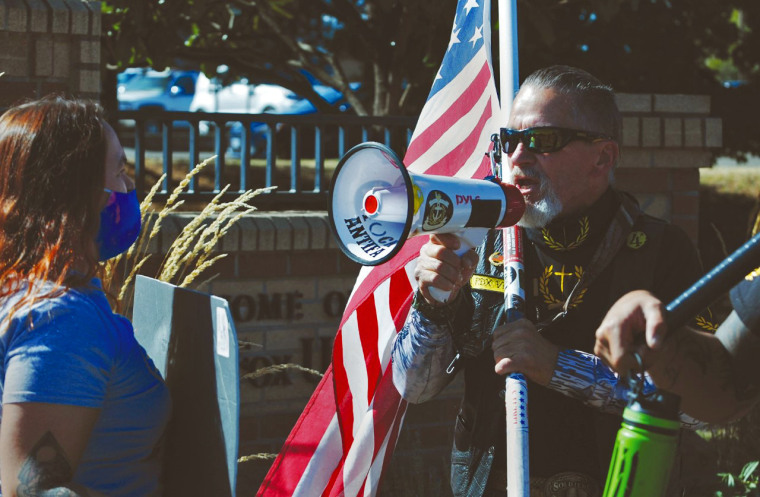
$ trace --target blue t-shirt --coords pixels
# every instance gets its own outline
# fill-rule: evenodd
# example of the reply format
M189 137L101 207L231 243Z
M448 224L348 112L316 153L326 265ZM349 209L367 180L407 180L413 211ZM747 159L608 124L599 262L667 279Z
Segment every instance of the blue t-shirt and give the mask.
M36 301L31 310L27 305L16 311L8 323L8 312L21 295L17 294L0 302L0 319L4 326L0 333L0 392L3 404L11 403L41 402L99 408L100 413L83 456L74 476L74 481L110 496L138 497L160 495L161 443L171 408L169 392L153 363L135 339L132 326L128 319L113 313L97 279L92 279L91 288L70 289L60 296ZM50 290L50 284L40 285L43 292Z
M735 311L746 327L756 334L760 334L760 275L750 279L745 279L733 288L730 293L731 301Z

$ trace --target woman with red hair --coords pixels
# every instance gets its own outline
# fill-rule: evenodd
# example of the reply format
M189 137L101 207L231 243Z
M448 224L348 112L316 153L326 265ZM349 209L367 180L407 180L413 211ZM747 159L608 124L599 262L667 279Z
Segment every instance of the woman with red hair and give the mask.
M121 253L135 241L140 228L140 213L133 181L126 175L126 157L114 130L104 119L101 108L94 103L52 96L11 108L0 117L0 359L0 486L4 497L35 495L96 496L160 496L160 443L170 412L169 393L162 379L142 347L135 340L130 321L112 312L96 274L99 262Z

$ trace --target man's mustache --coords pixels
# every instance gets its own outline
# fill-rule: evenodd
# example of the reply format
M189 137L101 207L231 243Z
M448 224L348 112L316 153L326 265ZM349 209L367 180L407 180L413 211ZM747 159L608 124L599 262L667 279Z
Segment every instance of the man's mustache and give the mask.
M544 173L536 169L532 169L524 170L516 166L513 166L509 173L510 179L513 183L516 176L524 177L530 179L535 180L539 182L543 191L545 186L548 179Z

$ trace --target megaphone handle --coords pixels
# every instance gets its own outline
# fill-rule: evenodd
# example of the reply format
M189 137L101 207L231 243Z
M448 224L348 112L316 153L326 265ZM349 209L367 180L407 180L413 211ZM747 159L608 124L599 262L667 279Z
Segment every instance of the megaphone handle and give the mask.
M454 251L460 257L470 250L480 245L487 234L488 228L469 228L456 233L460 240L460 248ZM437 301L441 303L446 303L450 297L451 291L441 289L434 287L430 287L429 291L432 297Z

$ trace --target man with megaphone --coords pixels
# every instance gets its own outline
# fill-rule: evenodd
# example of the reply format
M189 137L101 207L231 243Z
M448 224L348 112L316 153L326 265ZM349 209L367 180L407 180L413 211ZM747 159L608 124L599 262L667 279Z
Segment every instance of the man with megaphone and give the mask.
M521 372L529 379L530 474L531 496L601 495L625 399L615 398L614 374L594 378L594 334L605 313L618 297L633 289L647 289L665 301L673 298L702 272L695 246L680 228L643 213L633 198L612 188L614 169L620 157L621 120L612 89L584 70L563 66L555 66L533 72L524 82L515 99L508 122L499 134L505 159L504 173L525 197L526 211L519 223L525 235L526 318L512 323L504 324L503 272L504 262L501 233L492 229L478 248L459 257L460 239L454 234L435 233L421 249L415 273L419 286L408 321L397 337L393 351L394 383L406 400L413 403L428 401L441 391L463 369L465 390L455 429L452 456L451 483L455 496L506 495L504 373ZM436 289L451 293L444 304L430 292Z

